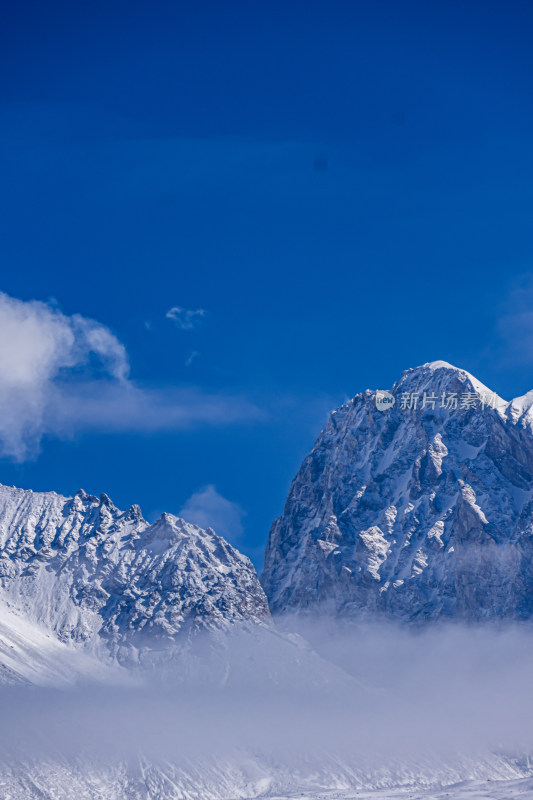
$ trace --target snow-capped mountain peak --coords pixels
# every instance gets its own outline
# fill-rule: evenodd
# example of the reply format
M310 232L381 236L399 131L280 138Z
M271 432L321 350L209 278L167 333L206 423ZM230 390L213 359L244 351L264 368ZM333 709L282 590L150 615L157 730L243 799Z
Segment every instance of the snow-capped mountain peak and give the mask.
M399 393L404 392L433 392L440 397L443 393L474 393L482 400L489 399L496 408L502 410L507 406L507 402L491 390L468 371L454 366L444 361L436 361L427 363L415 368L404 371L401 378L394 385L393 390Z
M184 634L188 638L196 632L222 629L236 622L269 622L268 605L251 562L211 529L204 530L170 514L164 514L150 526L136 504L121 512L105 493L98 498L79 490L74 497L64 497L53 492L40 493L0 485L0 597L12 611L66 643L78 643L90 650L122 662L142 660L143 653L156 649L161 653L179 646Z
M347 617L379 613L406 620L453 617L474 619L533 616L533 432L531 408L532 392L508 403L467 372L439 360L406 371L390 390L395 402L379 408L379 393L366 391L334 411L292 484L283 515L271 527L262 582L275 613L319 607Z

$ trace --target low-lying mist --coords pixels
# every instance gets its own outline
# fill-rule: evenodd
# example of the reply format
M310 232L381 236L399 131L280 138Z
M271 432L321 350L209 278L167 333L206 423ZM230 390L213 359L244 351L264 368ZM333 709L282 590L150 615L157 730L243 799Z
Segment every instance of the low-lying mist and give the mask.
M501 629L452 625L413 631L378 622L343 629L326 620L298 622L286 618L281 625L284 633L263 629L233 634L214 646L203 641L200 655L184 654L163 672L146 672L124 685L84 684L75 688L9 687L1 689L0 747L5 757L48 756L75 757L81 754L106 758L124 758L141 753L149 758L173 761L242 752L287 761L294 757L333 757L347 762L428 757L436 754L444 758L492 752L533 753L533 629L527 625Z

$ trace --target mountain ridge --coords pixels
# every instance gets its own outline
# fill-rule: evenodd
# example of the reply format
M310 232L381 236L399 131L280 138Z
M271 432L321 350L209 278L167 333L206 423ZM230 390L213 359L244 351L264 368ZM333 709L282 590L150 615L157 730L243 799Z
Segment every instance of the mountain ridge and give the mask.
M166 512L153 525L145 521L137 504L121 512L104 493L98 498L80 490L71 498L52 492L34 492L0 485L0 586L2 598L10 608L64 642L81 645L99 656L125 663L142 661L172 650L198 632L224 628L235 622L269 623L268 605L251 562L211 529L205 530Z

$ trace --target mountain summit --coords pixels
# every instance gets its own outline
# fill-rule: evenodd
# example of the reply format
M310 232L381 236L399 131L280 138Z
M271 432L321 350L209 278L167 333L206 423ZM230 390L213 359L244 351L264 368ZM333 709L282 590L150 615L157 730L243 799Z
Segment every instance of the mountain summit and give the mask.
M274 613L320 609L341 617L358 617L378 614L405 621L451 618L474 620L509 618L526 619L533 616L533 391L508 403L467 372L440 360L406 371L389 391L366 391L334 411L292 483L283 515L273 523L267 546L262 583ZM384 393L388 398L385 404L378 401Z

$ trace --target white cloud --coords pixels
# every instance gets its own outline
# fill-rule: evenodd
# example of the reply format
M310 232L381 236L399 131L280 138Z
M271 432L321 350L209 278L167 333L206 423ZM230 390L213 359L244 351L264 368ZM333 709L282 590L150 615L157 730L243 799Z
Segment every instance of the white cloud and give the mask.
M88 367L91 358L97 358L104 373L119 384L126 381L129 368L125 348L108 328L90 319L77 315L70 317L48 304L36 301L24 302L0 293L0 453L20 461L37 448L43 434L47 432L50 403L58 382L67 374Z
M227 499L218 493L214 485L207 485L194 494L186 501L179 514L183 518L204 528L210 527L229 541L233 543L239 540L243 532L243 520L245 513L240 505Z
M38 301L22 301L0 293L0 455L20 462L37 454L44 436L68 437L85 430L117 431L155 431L179 429L198 424L221 425L261 417L259 410L243 398L217 394L209 395L195 388L148 389L139 387L128 378L129 364L125 347L106 326L80 315L67 316L52 305Z
M176 306L172 308L166 313L166 317L170 319L182 330L192 330L200 325L205 319L208 312L204 309L191 310Z

